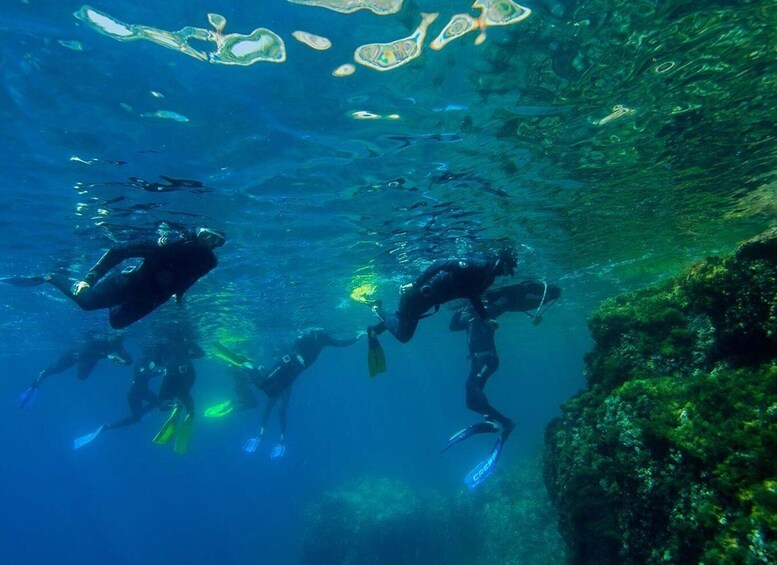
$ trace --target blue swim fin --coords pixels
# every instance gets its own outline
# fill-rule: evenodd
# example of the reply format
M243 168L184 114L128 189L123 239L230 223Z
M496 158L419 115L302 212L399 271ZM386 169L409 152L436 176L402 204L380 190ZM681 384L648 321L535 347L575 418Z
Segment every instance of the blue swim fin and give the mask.
M495 444L492 450L487 458L481 462L467 474L464 481L470 490L477 488L484 480L490 476L494 469L501 453L503 442L501 436Z
M242 447L243 451L250 454L255 452L259 445L260 445L261 439L258 435L250 438L245 441Z
M21 409L26 411L31 409L38 392L38 387L34 386L29 386L17 395L15 402L16 406Z
M445 452L454 445L476 434L487 433L496 433L500 428L493 422L488 420L486 421L473 424L461 430L449 438L448 442L440 452L441 453Z
M76 450L90 443L100 434L104 427L105 426L101 426L92 432L84 435L77 438L73 441L73 449Z
M282 443L278 443L273 449L270 456L272 460L278 459L283 457L285 453L285 445Z

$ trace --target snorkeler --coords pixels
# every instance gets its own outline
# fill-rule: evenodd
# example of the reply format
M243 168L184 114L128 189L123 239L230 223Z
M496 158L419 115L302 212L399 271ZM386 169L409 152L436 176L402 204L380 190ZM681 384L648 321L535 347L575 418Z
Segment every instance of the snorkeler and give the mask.
M118 364L128 365L132 363L132 358L122 344L123 337L117 334L102 336L87 336L82 346L78 348L71 349L62 354L53 365L42 370L34 381L23 391L18 395L16 403L21 409L29 409L41 384L51 375L62 373L76 364L76 375L79 380L84 380L88 378L98 362L103 359L110 359Z
M150 390L149 383L152 378L163 374L164 370L160 362L160 349L156 347L149 347L144 350L142 357L135 365L132 382L127 393L127 400L131 414L126 417L111 423L102 425L93 432L76 438L73 443L73 449L78 449L91 442L104 430L116 429L139 423L144 415L159 405L159 396Z
M474 312L472 306L467 306L454 313L449 326L450 331L466 331L470 363L470 370L466 383L466 404L467 408L482 415L485 421L468 426L452 436L441 452L466 439L480 433L500 433L499 437L488 457L476 466L464 479L471 490L476 487L491 474L495 467L504 444L514 428L514 422L491 405L484 391L487 382L498 368L499 361L494 338L496 328ZM559 287L539 281L524 281L524 282L487 293L497 299L492 303L486 302L486 311L491 319L495 319L506 312L537 310L532 318L533 323L537 325L542 307L557 299L561 292Z
M164 371L164 375L160 387L158 401L161 410L172 410L171 414L154 438L153 443L160 445L166 445L171 439L175 438L174 451L180 454L185 453L188 449L195 412L195 406L191 391L196 379L196 374L192 360L203 357L205 352L199 345L187 336L179 336L175 339L169 339L161 345L160 361ZM180 415L185 410L186 416Z
M414 282L400 287L400 300L397 312L387 315L379 302L373 309L382 322L367 328L368 342L368 366L371 377L386 371L385 357L377 337L387 329L400 343L406 343L412 338L421 319L437 311L441 304L460 298L469 299L475 312L487 323L496 325L495 321L489 319L482 302L481 296L493 284L496 276L513 275L517 260L513 251L505 248L494 254L488 254L482 258L437 261L424 271ZM434 312L429 312L433 307Z
M363 334L362 332L351 338L345 339L336 339L323 330L318 328L305 331L294 341L287 353L278 359L271 370L260 367L251 370L255 385L267 395L268 399L263 413L260 430L257 435L246 440L243 445L243 450L252 454L261 443L271 415L276 403L280 400L279 414L281 433L279 442L271 452L271 459L281 458L285 453L285 440L287 428L287 412L292 386L298 376L315 362L324 347L347 347L356 342Z
M117 329L126 327L142 318L174 296L180 304L184 294L196 281L216 267L218 261L212 249L222 246L227 241L223 234L210 228L200 227L193 230L172 232L157 239L132 242L109 249L82 280L74 284L66 276L59 274L50 274L43 277L9 277L0 281L17 286L32 286L46 282L54 286L84 310L89 311L108 308L110 325ZM122 270L106 276L112 269L124 261L133 258L143 259L139 264L129 265Z
M561 296L561 289L556 285L540 280L530 279L515 284L489 290L484 294L483 298L487 303L502 306L505 312L522 312L529 316L535 325L540 323L544 312Z

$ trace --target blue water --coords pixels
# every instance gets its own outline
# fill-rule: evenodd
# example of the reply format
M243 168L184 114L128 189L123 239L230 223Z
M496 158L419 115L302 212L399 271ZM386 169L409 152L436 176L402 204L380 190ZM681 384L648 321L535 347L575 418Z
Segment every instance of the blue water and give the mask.
M749 93L694 99L683 87L702 97L717 85L747 88L736 49L719 54L730 65L686 67L681 80L658 65L684 51L651 53L639 32L622 35L618 26L657 26L659 36L681 37L667 22L685 12L620 2L612 12L575 2L527 1L534 14L513 28L490 28L484 46L474 46L475 32L387 74L361 68L342 80L330 75L360 44L406 37L417 27L421 12L441 11L427 42L454 13L469 11L469 2L410 0L398 15L379 17L366 12L346 15L278 0L144 3L120 1L92 5L123 22L170 30L207 25L206 12L225 15L230 34L267 26L286 40L287 62L244 67L212 65L148 42L119 42L97 33L72 16L82 5L64 0L4 0L0 14L0 228L4 245L0 275L43 273L55 268L83 274L106 247L165 222L221 228L230 235L217 268L191 290L184 309L209 354L215 341L227 341L257 360L265 359L303 327L321 326L345 336L374 321L369 309L348 297L364 275L377 286L377 295L393 306L398 289L434 259L510 244L520 249L519 279L537 276L561 285L564 294L538 327L522 314L506 314L496 337L502 364L486 389L493 404L518 422L496 471L520 464L541 448L543 429L562 403L583 386L583 356L591 346L584 319L606 297L670 275L708 253L724 250L773 219L767 182L775 169L760 121L744 141L737 135L739 120L757 119L758 96L748 112ZM105 434L76 453L71 440L125 413L130 371L102 361L87 382L77 382L71 372L49 378L30 412L15 410L12 399L48 364L94 329L107 327L105 312L84 313L48 288L24 289L1 286L0 475L0 560L34 564L295 563L300 554L304 509L331 489L365 476L398 478L421 492L458 493L468 470L483 457L491 440L472 440L440 456L446 437L478 418L464 407L464 382L469 369L463 335L448 332L449 309L425 320L409 345L383 338L390 372L372 380L366 375L364 342L347 349L327 349L293 388L286 458L270 462L268 444L249 457L239 447L257 428L259 411L215 421L198 419L190 453L181 457L150 442L165 416L152 412L140 425ZM232 381L226 365L211 355L195 362L198 376L194 394L199 410L232 396ZM180 311L169 303L127 330L126 344L135 357ZM595 64L596 43L622 45L640 46L626 70L618 58ZM332 50L316 52L290 38L296 28L331 38ZM360 110L400 119L359 122L351 116ZM617 104L635 110L600 127ZM730 158L722 163L716 151L696 151L701 139Z

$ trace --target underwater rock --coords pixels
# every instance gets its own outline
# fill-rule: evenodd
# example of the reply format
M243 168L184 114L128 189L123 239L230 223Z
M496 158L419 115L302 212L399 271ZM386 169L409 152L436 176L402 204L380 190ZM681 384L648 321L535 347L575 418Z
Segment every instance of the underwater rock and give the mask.
M545 483L560 515L559 525L573 563L627 564L658 563L777 563L777 359L777 228L742 244L731 256L709 258L681 275L652 287L607 300L588 321L596 345L586 359L587 388L562 406L563 415L547 427L544 460Z
M536 457L511 468L503 468L475 494L463 490L454 496L444 497L434 494L418 495L402 482L388 479L364 479L324 494L320 500L307 508L301 564L348 564L393 565L397 564L484 565L498 563L502 565L544 565L564 562L563 544L556 528L557 515L550 504L542 481L540 459Z

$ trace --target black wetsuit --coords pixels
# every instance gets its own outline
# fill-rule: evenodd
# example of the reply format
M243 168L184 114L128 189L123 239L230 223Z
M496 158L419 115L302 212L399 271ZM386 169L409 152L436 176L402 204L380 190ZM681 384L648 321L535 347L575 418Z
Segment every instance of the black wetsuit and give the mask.
M159 396L159 402L163 407L168 406L177 398L184 406L188 414L193 416L195 407L191 391L196 379L196 374L192 360L203 357L205 353L199 345L187 339L180 341L172 341L162 346L161 361L165 371L163 380L160 387Z
M159 360L157 350L153 348L146 351L141 359L135 365L132 382L127 394L127 399L131 415L105 426L106 429L114 429L134 424L140 421L145 414L159 405L159 396L150 390L149 383L151 378L161 375L163 371L158 364Z
M55 364L41 371L33 386L37 387L50 375L62 373L74 365L77 365L76 374L79 380L87 379L98 362L106 358L111 358L125 365L132 364L132 358L123 346L121 338L114 336L108 337L88 338L80 348L70 350L61 355Z
M499 361L494 339L495 327L485 322L482 317L476 314L469 308L465 308L456 312L451 320L449 327L451 331L466 331L469 356L471 363L470 371L466 384L466 402L467 408L484 416L488 419L492 419L504 426L510 425L510 420L493 407L489 402L484 392L484 388L491 375L498 369ZM497 307L490 305L486 308L488 315L494 319L506 311L501 307Z
M153 240L140 241L112 248L97 262L83 280L92 285L77 295L73 293L71 280L62 275L51 275L48 281L86 311L110 308L109 320L112 327L123 328L142 318L175 295L179 301L187 290L200 278L217 266L217 259L212 250L200 243L193 231L172 236L166 236ZM130 266L105 276L126 259L143 258L138 266Z
M287 354L282 356L269 372L262 367L254 369L256 386L268 395L268 399L262 419L262 429L266 427L273 409L277 401L281 400L280 415L281 435L285 436L287 425L287 410L290 398L292 384L303 371L315 362L324 347L346 347L356 342L357 337L342 340L333 338L323 330L311 330L303 334L295 340Z
M398 310L393 314L387 314L379 310L378 314L382 321L369 329L377 336L387 329L399 342L406 343L413 337L419 322L431 308L438 310L440 305L455 299L469 299L474 310L485 320L486 315L481 296L494 282L496 276L501 273L497 268L497 258L492 255L484 259L447 260L435 262L410 285L402 286Z
M515 312L527 312L540 309L544 305L548 305L559 298L561 294L561 290L558 286L538 280L527 280L512 285L488 290L483 297L487 303L500 306L504 311Z

